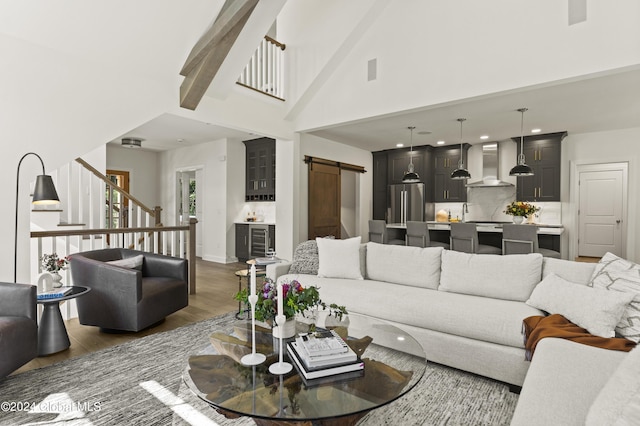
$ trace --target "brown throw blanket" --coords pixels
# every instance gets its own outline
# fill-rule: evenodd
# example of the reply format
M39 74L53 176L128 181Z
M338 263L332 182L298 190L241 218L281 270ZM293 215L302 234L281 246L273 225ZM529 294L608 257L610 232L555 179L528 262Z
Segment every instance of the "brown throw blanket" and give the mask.
M587 345L613 350L624 351L628 352L636 346L636 343L624 338L604 338L590 334L587 330L572 323L561 315L557 314L546 316L531 316L523 320L523 331L525 338L526 360L530 361L532 357L538 342L545 337L550 337L563 338Z

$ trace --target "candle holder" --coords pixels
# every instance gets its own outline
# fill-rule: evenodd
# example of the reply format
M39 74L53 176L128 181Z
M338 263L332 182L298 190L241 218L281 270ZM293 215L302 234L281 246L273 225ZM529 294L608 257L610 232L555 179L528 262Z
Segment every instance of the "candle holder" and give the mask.
M256 353L255 346L256 348L255 339L255 306L258 300L258 296L252 293L248 298L251 308L252 338L252 353L245 355L241 358L241 364L250 366L257 365L263 363L266 359L265 355L260 353Z
M274 363L270 365L269 370L270 373L280 375L288 373L292 370L292 365L289 363L283 361L283 337L279 337L279 362ZM276 324L281 327L283 326L286 320L285 315L277 315L275 319L276 319Z

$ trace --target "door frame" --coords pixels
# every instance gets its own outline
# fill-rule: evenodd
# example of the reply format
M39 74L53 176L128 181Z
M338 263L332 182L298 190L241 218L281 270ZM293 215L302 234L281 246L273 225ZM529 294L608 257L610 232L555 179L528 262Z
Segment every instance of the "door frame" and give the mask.
M634 224L629 223L629 169L632 167L631 160L624 160L620 161L594 162L584 162L576 163L572 162L571 175L570 179L572 183L571 188L572 195L570 200L573 207L573 227L575 231L575 236L571 238L569 245L569 259L575 259L578 255L579 224L580 190L579 182L580 174L584 172L595 172L602 171L621 170L623 174L622 220L621 238L622 254L622 258L631 258L634 254L632 249L628 244L629 239L627 237L629 231L636 227Z
M197 165L195 166L176 168L174 176L175 193L175 219L176 225L180 225L179 221L180 217L180 209L182 202L180 197L181 189L178 183L181 174L186 173L193 173L196 179L196 217L198 221L196 224L196 257L202 257L203 249L204 246L203 241L204 229L206 226L204 218L206 214L206 205L203 190L205 167L204 165Z

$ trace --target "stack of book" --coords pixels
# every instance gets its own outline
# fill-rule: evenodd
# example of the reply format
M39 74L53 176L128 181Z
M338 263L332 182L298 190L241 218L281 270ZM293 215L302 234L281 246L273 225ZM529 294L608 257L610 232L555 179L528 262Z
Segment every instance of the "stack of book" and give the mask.
M44 300L60 298L65 296L72 292L72 286L64 286L55 289L37 294L37 300Z
M306 379L314 379L346 373L357 372L362 373L365 365L339 335L332 330L321 330L314 333L297 336L295 340L287 344L287 349L289 356L301 374Z

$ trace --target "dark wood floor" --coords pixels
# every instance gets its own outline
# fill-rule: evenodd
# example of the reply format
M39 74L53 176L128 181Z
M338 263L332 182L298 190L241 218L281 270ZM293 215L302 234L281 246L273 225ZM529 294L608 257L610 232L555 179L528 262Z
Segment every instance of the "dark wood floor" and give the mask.
M199 259L196 266L197 282L197 289L196 294L189 297L189 306L167 317L165 321L157 326L137 333L111 334L101 333L98 328L80 325L77 318L66 321L67 330L71 341L71 347L64 351L48 356L36 358L12 374L17 374L21 372L45 366L139 338L147 335L170 330L232 311L237 311L239 303L232 298L238 290L238 277L233 274L238 270L246 268L246 264L240 263L222 264L204 261Z

